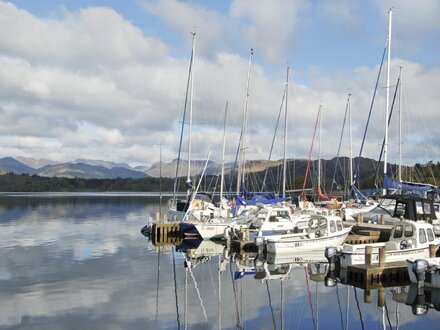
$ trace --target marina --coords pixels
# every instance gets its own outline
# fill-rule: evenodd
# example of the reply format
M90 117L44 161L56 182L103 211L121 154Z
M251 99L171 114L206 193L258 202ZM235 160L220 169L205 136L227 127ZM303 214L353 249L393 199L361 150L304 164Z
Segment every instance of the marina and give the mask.
M410 285L408 280L377 288L365 289L341 281L331 269L325 257L304 254L279 257L275 255L258 256L258 251L250 252L229 250L226 245L207 240L179 239L170 236L159 242L151 241L140 232L148 220L154 222L160 209L159 199L142 196L77 196L67 195L49 198L35 194L25 197L0 197L3 207L0 219L0 282L0 328L21 328L46 329L49 324L59 324L62 328L68 321L86 327L102 328L113 327L136 329L159 329L210 328L233 329L239 328L266 329L295 328L310 329L332 329L346 325L350 328L399 327L403 328L426 327L435 328L439 319L439 293L426 286L417 295L417 285Z

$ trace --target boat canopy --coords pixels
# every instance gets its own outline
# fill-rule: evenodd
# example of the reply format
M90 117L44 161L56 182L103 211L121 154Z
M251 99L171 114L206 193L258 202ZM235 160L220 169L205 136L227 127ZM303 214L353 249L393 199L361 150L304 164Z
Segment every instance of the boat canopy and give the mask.
M432 185L428 184L419 183L403 182L398 182L391 180L386 174L384 177L383 187L386 189L395 189L404 190L417 191L421 191L425 192L433 190L437 190L438 188Z

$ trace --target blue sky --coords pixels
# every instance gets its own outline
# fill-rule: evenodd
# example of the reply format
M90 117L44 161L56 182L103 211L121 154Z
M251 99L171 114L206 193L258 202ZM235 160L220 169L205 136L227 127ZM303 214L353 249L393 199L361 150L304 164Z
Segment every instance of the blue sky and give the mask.
M177 156L177 146L191 42L191 30L197 29L196 50L195 107L197 122L194 139L196 158L205 158L210 149L216 161L221 150L222 112L227 99L231 105L231 115L228 121L228 154L233 158L240 125L249 50L254 47L255 53L251 76L249 150L250 157L263 159L267 156L283 89L287 62L293 73L289 93L289 157L307 157L318 104L323 104L323 155L328 158L335 156L348 92L352 93L354 151L357 155L381 55L386 41L388 8L394 7L392 81L396 82L400 64L404 66L404 97L402 113L405 121L404 163L422 162L440 159L438 116L438 74L440 70L440 3L434 0L368 1L331 0L327 1L256 1L246 0L224 1L130 0L123 1L0 1L0 113L2 117L0 128L0 156L20 156L65 161L81 157L139 164L150 164L157 161L160 143L165 161L170 161ZM377 159L378 145L383 137L384 97L383 76L364 155ZM396 121L390 131L390 161L396 161ZM348 148L345 141L341 152L346 155ZM422 152L416 148L421 142L425 147Z

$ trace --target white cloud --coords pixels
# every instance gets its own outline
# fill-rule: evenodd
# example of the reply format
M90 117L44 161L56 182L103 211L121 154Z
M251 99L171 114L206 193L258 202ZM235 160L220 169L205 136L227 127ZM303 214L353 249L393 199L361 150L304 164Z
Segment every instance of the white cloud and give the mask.
M300 18L303 11L307 11L309 7L305 1L261 1L257 4L251 0L236 0L231 3L230 13L231 17L240 20L240 28L243 32L242 38L255 48L262 51L266 59L272 62L281 63L285 63L289 56L289 52L292 48L291 44L294 43L294 37L301 22Z
M393 34L396 38L399 54L413 54L423 51L427 47L431 48L430 52L439 50L440 46L440 2L433 0L423 0L419 1L403 0L388 0L384 1L376 0L374 2L384 22L388 22L388 10L393 7Z
M281 5L263 2L258 7L249 1L235 1L223 12L199 4L166 0L141 2L144 9L168 26L189 45L180 57L159 39L147 35L112 9L99 7L69 11L65 9L52 19L40 18L9 3L0 2L0 97L1 133L4 141L0 156L50 157L57 160L70 160L82 157L132 163L152 163L158 161L160 143L164 161L171 161L177 154L189 61L192 25L198 25L195 71L194 134L194 158L203 159L211 149L213 160L220 160L223 126L223 110L227 100L229 104L227 132L227 158L234 159L241 123L247 73L249 45L256 47L250 85L248 136L250 157L263 159L267 158L284 87L285 67L273 64L283 61L292 50L299 31L306 31L310 26L298 25L309 20L310 6L301 1ZM288 157L307 157L318 106L323 104L323 157L333 157L336 152L348 91L352 93L354 151L360 143L371 99L378 66L366 65L328 74L320 67L295 67L291 78L289 101L289 134ZM439 67L419 63L415 60L394 59L392 82L397 79L397 66L404 64L405 90L413 96L407 100L414 110L405 110L415 134L407 132L405 142L408 162L440 159L440 151L437 142L440 131L435 125L439 103L437 96ZM361 13L356 5L343 6L344 1L333 1L318 7L318 15L329 24L336 19L353 29ZM376 158L383 133L383 84L382 80L374 114L367 137L365 155ZM421 135L429 151L422 156L409 147L411 142L419 143ZM308 84L296 81L296 71L307 72ZM281 127L276 143L281 146ZM281 152L276 151L272 158L281 158ZM418 33L426 33L425 27L417 29ZM228 35L236 27L236 34ZM297 43L295 47L307 47Z

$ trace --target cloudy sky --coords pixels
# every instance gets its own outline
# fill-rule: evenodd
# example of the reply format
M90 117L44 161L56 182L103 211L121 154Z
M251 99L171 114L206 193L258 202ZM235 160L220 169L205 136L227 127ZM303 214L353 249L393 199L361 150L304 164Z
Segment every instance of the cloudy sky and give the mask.
M386 39L388 9L393 7L393 16L391 85L396 85L400 66L404 67L401 110L403 126L403 162L409 164L440 159L439 91L440 61L440 2L435 0L367 1L332 0L324 1L260 1L244 0L222 1L128 0L24 1L0 2L0 156L19 156L69 161L79 157L148 165L159 160L159 149L165 162L177 157L191 46L191 32L196 32L193 145L194 158L205 159L211 150L213 160L221 160L224 108L228 100L227 140L226 159L234 158L241 126L249 53L254 48L249 91L248 158L267 159L284 90L287 64L291 67L288 107L288 157L307 157L318 107L322 104L322 154L325 159L336 156L348 92L352 94L351 103L354 154L358 152ZM383 71L363 155L377 159L384 132L385 100L385 70ZM397 108L390 127L389 160L395 163L398 158L397 138L398 119ZM282 158L282 132L277 133L273 158ZM341 153L348 156L348 138L346 129Z

